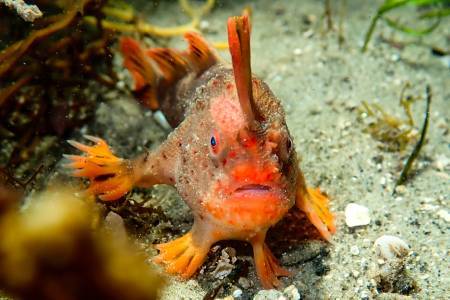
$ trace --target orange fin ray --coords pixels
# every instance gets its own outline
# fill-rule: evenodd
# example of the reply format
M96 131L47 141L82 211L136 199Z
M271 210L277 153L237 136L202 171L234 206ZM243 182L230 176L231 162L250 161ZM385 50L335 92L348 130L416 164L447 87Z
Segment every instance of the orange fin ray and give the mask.
M171 274L177 274L186 279L192 277L194 274L206 259L210 247L209 243L200 245L196 245L193 240L193 233L191 231L183 236L171 242L156 245L156 248L161 252L153 259L155 263L163 264L167 272Z
M173 85L176 82L181 78L189 71L189 67L181 52L173 49L167 48L153 48L146 51L146 55L156 63L158 67L161 72L167 86Z
M64 166L73 170L72 175L76 177L84 177L90 180L90 184L87 192L91 194L98 195L101 200L108 201L117 200L128 192L132 187L134 182L131 164L129 161L119 158L114 155L105 141L99 138L88 136L84 137L96 143L91 147L75 141L67 141L74 147L84 152L87 156L69 155L65 155L65 158L72 161Z
M212 46L199 34L194 32L188 32L184 35L188 43L188 50L184 51L180 51L168 48L155 48L143 50L137 41L128 37L123 37L120 42L120 48L124 58L124 66L130 71L135 83L134 94L143 104L153 110L159 109L161 105L158 101L158 97L163 97L178 81L192 71L198 76L219 61L219 57Z
M257 273L262 285L265 289L269 289L279 287L281 286L281 282L278 279L278 277L283 276L290 276L291 274L289 271L280 266L277 260L263 240L257 237L252 243L254 254L254 258L255 266Z
M137 41L129 37L123 37L120 41L120 47L124 60L124 65L130 72L134 80L135 85L134 92L137 99L146 106L153 110L159 109L159 104L157 98L157 92L158 76L145 54L144 50L142 49Z
M192 69L196 72L197 76L201 75L205 71L212 66L216 64L219 60L219 56L211 45L199 34L195 32L188 32L183 36L188 43L188 50L184 52L185 59L189 64Z
M306 213L308 218L311 222L318 230L324 239L331 242L331 236L336 230L333 214L329 210L328 204L329 200L327 196L322 193L319 188L307 188L306 193L298 191L297 195L296 204L299 209Z

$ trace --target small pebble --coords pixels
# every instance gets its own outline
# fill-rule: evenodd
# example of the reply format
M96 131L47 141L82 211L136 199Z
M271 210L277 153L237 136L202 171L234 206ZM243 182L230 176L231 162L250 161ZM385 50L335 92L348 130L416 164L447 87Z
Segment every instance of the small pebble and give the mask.
M294 285L291 285L287 287L283 290L284 295L290 300L300 300L301 298L301 296L298 290Z
M117 80L116 86L117 88L122 90L123 89L125 88L125 82L121 80L119 80L118 82Z
M376 240L374 244L378 256L386 260L391 260L397 258L401 258L407 255L410 249L407 243L398 237L389 235L383 235Z
M392 61L396 62L400 60L400 55L397 53L396 53L392 55L391 58Z
M404 194L406 191L406 186L404 185L398 185L397 187L396 185L395 192L399 194Z
M287 299L283 294L283 293L277 290L271 289L267 290L260 290L253 298L253 300L287 300Z
M303 53L302 49L298 48L295 48L293 52L294 55L299 56L302 54L303 54Z
M206 30L210 27L210 23L208 21L204 20L202 20L199 25L200 29L204 31L205 30Z
M355 256L359 255L360 252L358 246L354 245L352 247L351 245L350 252L351 254Z
M313 36L314 35L314 31L312 29L305 31L303 34L303 35L305 38L309 38Z
M367 207L354 203L351 203L346 206L345 211L345 221L348 227L352 227L368 225L370 223L370 219L369 210Z
M437 211L437 215L441 218L447 222L450 222L450 213L444 209L441 209Z
M439 154L435 159L433 163L433 167L436 169L440 171L444 171L450 164L450 159L444 155L443 154Z
M171 127L163 113L159 110L153 114L154 120L163 128L167 130L171 130Z
M242 296L243 292L241 289L237 289L233 291L232 296L235 298L240 298Z
M238 280L239 286L240 284L242 288L247 289L251 287L252 285L250 281L246 278L244 277L240 277Z

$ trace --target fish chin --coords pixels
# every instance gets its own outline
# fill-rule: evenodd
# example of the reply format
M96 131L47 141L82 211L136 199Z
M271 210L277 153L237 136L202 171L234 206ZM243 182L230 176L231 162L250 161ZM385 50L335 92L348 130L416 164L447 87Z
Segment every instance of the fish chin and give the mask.
M272 226L280 220L289 208L289 201L285 194L280 190L266 185L254 184L248 184L240 187L219 202L210 203L208 209L214 217L229 226L233 226L240 230L258 230Z

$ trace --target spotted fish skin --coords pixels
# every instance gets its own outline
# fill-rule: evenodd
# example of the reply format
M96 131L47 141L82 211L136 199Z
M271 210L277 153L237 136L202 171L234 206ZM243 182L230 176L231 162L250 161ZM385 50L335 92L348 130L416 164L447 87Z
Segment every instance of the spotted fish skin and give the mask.
M83 177L90 179L89 191L105 201L114 201L126 194L133 186L150 187L156 184L166 184L175 186L179 194L192 210L194 217L194 224L189 232L176 240L155 246L161 252L153 260L164 265L167 272L189 279L205 261L210 248L216 241L233 239L250 242L254 250L255 266L263 287L270 288L281 285L277 277L290 275L288 271L281 267L264 241L268 229L275 224L295 205L305 213L325 239L329 240L335 229L333 217L328 208L328 198L317 189L307 188L297 158L292 139L286 124L283 107L265 83L251 73L250 58L250 27L248 15L238 17L231 17L228 21L228 34L232 65L222 61L211 46L197 33L189 33L185 36L190 47L185 51L163 48L143 49L138 42L130 38L122 38L121 45L125 67L130 71L135 83L134 93L141 103L152 110L161 109L174 129L165 142L152 152L146 152L132 160L117 158L102 139L87 137L95 144L90 147L71 140L73 146L85 152L86 156L70 156L74 176Z

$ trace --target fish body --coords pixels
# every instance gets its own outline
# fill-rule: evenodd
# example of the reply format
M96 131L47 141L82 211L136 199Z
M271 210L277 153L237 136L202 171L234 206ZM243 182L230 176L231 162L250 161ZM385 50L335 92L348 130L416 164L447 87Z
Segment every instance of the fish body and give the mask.
M330 234L335 230L332 216L328 210L328 199L317 189L307 188L285 120L283 107L266 84L251 73L250 60L250 27L247 15L230 18L228 22L229 47L232 58L232 66L221 60L212 47L197 33L189 33L185 36L189 44L188 50L183 52L164 48L142 49L137 42L129 38L122 38L121 45L125 67L129 70L135 81L134 93L143 104L151 109L161 109L174 129L165 142L152 152L147 152L132 160L121 159L113 155L106 143L98 138L87 136L96 145L88 146L72 141L72 145L85 152L88 156L70 156L74 176L90 178L89 191L103 200L116 200L128 192L133 186L148 187L158 184L167 184L175 186L179 194L192 210L195 221L190 232L174 241L155 246L161 251L154 261L164 264L167 272L187 278L191 277L204 261L211 246L219 240L234 239L248 241L253 245L256 269L263 286L269 288L280 285L277 277L290 274L280 266L264 241L267 230L281 219L292 206L296 205L303 210L325 238L330 240Z

